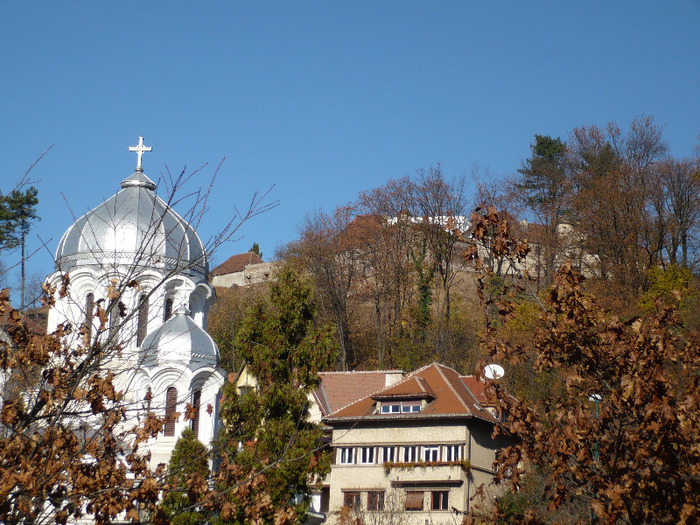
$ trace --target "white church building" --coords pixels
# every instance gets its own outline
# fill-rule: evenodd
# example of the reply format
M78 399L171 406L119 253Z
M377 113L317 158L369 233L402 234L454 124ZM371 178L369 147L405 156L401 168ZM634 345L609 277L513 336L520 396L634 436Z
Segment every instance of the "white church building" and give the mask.
M50 310L47 329L51 332L61 323L69 322L74 327L85 326L81 334L74 330L72 343L77 346L79 337L95 339L106 349L119 345L118 351L106 352L101 367L115 373L115 386L125 392L134 419L148 409L160 416L185 413L186 403L195 406L195 418L188 421L181 417L166 424L164 431L150 443L151 464L167 463L177 440L185 428L192 428L200 441L209 445L216 432L218 395L227 375L219 366L219 349L206 331L208 311L215 298L213 289L208 283L208 261L205 247L194 229L157 192L157 186L142 170L142 155L153 148L144 146L141 136L138 146L128 148L138 154L136 171L122 181L121 190L75 221L61 238L56 253L56 271L47 278L47 283L59 290L65 273L70 277L67 296L56 295L56 306ZM113 304L106 328L100 331L100 320L94 316L99 306L108 309Z

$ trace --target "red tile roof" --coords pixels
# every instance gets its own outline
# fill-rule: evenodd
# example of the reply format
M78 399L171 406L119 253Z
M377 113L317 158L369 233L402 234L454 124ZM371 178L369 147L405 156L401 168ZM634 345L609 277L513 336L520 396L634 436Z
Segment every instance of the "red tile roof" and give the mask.
M390 418L406 419L472 417L494 423L498 420L482 406L476 394L471 391L456 371L444 365L433 363L410 374L400 383L369 395L343 408L337 409L324 419L330 422L349 420L371 419L377 421ZM429 392L432 397L421 412L393 414L376 414L376 399L405 399L411 396L425 396Z
M375 393L386 388L387 374L403 374L402 371L363 371L341 372L322 372L318 374L322 384L314 391L314 395L320 406L324 416L340 409L364 397Z
M465 384L468 389L474 394L479 403L486 405L488 402L485 395L485 391L486 383L480 380L475 376L460 376L461 381Z
M234 255L228 259L223 263L215 268L210 272L210 276L223 275L243 271L249 264L258 264L263 262L259 255L252 252L248 252L246 253Z
M401 382L395 386L385 389L378 393L370 396L373 400L394 399L433 399L436 397L427 383L421 376L415 376Z

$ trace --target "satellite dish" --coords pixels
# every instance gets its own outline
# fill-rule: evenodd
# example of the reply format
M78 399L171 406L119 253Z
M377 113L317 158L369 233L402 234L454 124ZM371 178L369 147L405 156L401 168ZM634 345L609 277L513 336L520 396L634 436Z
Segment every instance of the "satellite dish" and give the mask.
M484 376L491 380L495 380L499 379L503 377L505 372L503 367L497 364L488 364L484 369Z

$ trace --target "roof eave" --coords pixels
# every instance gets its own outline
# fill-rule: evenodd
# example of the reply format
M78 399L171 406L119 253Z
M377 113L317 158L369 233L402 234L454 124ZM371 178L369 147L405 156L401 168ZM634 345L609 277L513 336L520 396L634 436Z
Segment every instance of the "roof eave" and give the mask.
M442 419L446 420L473 419L481 420L491 424L497 424L496 420L476 414L422 414L410 413L408 414L375 414L359 416L331 416L322 418L323 422L331 426L335 423L367 422L378 423L384 423L394 421L403 421L438 420Z

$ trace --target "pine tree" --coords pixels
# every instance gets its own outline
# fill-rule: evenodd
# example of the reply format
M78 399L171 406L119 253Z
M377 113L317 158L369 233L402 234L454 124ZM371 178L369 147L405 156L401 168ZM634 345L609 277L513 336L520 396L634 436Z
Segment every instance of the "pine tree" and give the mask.
M526 160L523 167L517 171L523 176L517 186L524 194L524 201L537 214L543 216L552 213L551 207L560 199L565 188L564 184L566 175L564 168L564 157L567 145L558 138L554 139L550 137L535 134L535 142L531 145L532 157Z
M169 464L171 491L165 496L160 511L164 512L168 521L174 525L198 525L207 523L207 514L197 507L194 492L188 490L189 486L205 483L210 476L208 448L197 439L192 429L186 429L178 440L173 451ZM189 497L191 492L194 497Z
M534 251L538 261L536 271L538 285L550 283L556 270L556 258L562 247L562 240L557 229L568 214L570 205L569 201L571 186L566 167L565 157L567 145L559 139L535 134L535 141L531 146L532 156L523 163L523 167L518 171L522 178L514 186L520 201L526 205L541 224L541 229L536 239L530 238L538 243L539 251ZM533 233L528 237L533 237Z
M255 241L249 250L249 252L250 252L257 254L262 260L263 255L261 251L260 250L259 244L256 242Z
M311 484L329 472L331 459L322 446L323 433L320 425L309 422L310 393L318 384L318 372L330 368L335 361L337 344L332 325L315 326L315 308L311 299L311 288L288 266L279 271L277 282L271 284L269 301L260 300L250 309L236 337L236 345L239 355L244 358L249 371L258 380L258 389L238 394L234 384L225 386L221 412L225 425L219 444L222 462L217 475L218 496L226 502L217 504L221 509L220 519L225 523L246 523L254 521L281 524L302 522L308 508Z
M30 230L32 220L39 219L36 213L36 206L38 202L38 190L33 186L24 191L14 190L8 195L0 195L0 251L5 249L10 250L21 246L21 304L24 308L26 242L26 237Z

